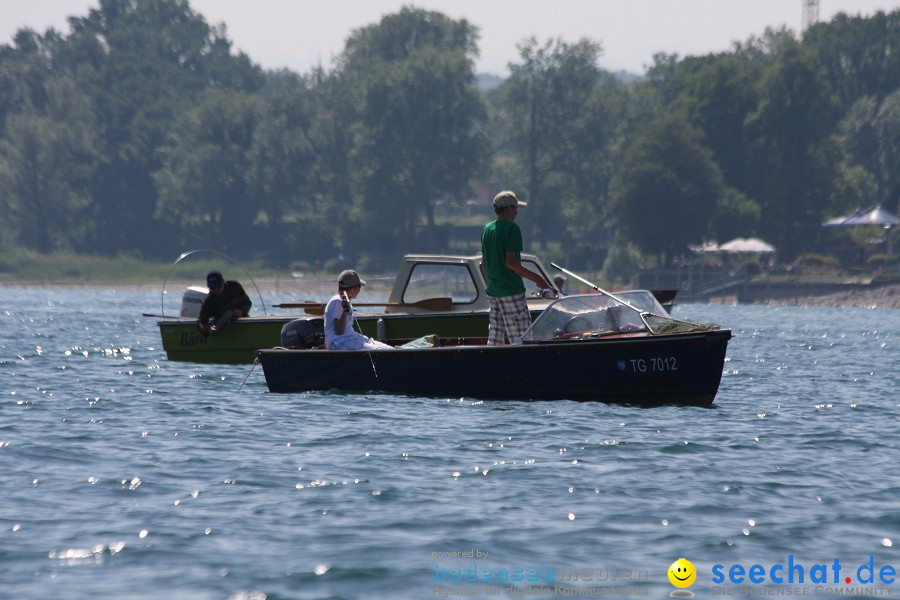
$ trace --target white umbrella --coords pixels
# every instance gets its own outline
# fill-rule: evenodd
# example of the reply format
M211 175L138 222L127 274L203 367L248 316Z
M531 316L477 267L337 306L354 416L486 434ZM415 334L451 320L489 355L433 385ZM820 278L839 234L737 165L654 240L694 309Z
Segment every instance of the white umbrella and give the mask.
M773 246L757 238L738 238L722 244L718 246L718 250L723 252L738 253L755 253L759 254L774 253L775 249Z
M871 225L876 225L886 227L900 225L900 219L879 205L872 208L858 210L848 215L834 218L825 221L822 225L828 227Z

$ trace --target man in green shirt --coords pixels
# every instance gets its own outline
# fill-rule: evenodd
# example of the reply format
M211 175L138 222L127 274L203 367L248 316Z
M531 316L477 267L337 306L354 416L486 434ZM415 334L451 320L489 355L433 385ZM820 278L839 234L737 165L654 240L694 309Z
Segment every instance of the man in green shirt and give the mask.
M521 253L523 246L521 230L515 223L519 207L527 204L519 201L512 191L502 191L492 200L496 219L485 225L481 238L482 252L481 270L487 282L486 293L490 301L488 345L501 345L507 343L519 343L523 334L531 324L530 314L525 298L525 288L522 278L528 278L541 289L551 288L550 284L540 275L521 265Z

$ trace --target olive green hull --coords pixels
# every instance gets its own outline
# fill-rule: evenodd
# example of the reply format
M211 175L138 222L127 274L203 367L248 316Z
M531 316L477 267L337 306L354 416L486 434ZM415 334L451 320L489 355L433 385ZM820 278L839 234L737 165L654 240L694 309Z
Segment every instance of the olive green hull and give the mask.
M171 319L158 321L163 346L169 360L208 363L250 364L254 362L257 350L279 346L281 342L281 330L284 325L295 318L307 318L302 316L272 316L268 317L249 317L230 324L217 335L204 336L196 328L196 321L191 319ZM438 334L442 339L463 338L485 338L488 333L488 312L469 312L465 313L442 313L438 315L357 315L357 322L365 335L379 339L384 339L401 343L427 335Z

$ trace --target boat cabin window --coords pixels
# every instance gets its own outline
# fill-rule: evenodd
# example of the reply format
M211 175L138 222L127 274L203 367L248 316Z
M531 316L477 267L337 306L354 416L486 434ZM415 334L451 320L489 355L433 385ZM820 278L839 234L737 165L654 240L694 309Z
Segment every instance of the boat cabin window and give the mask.
M467 264L435 264L421 263L413 266L411 273L402 297L402 302L411 304L426 299L451 297L454 304L465 304L472 303L478 298L478 290Z

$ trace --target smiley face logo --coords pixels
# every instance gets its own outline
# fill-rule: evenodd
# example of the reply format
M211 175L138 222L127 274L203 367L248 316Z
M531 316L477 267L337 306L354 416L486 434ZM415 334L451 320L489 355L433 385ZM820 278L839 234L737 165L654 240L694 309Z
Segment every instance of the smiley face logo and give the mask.
M686 588L693 584L696 578L697 572L693 564L684 558L680 558L668 568L668 577L673 586L680 588Z

